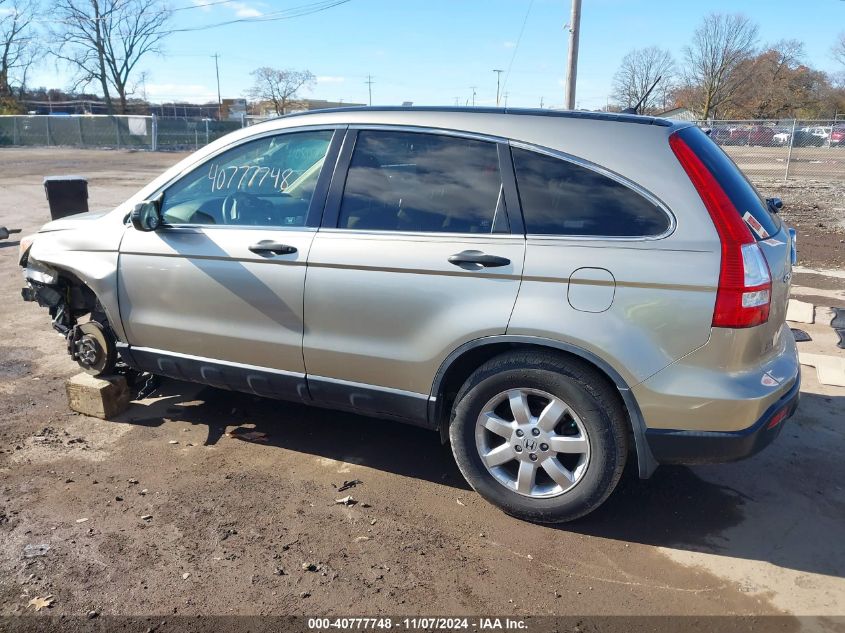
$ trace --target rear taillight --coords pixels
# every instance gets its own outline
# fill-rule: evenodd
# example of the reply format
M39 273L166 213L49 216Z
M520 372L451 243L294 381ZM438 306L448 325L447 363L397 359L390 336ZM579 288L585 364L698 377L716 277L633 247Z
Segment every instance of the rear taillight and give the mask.
M710 215L721 241L721 263L718 287L712 323L713 327L734 328L744 328L758 325L768 320L771 297L771 275L766 261L749 228L737 209L713 175L691 148L675 133L669 137L670 146L694 185Z

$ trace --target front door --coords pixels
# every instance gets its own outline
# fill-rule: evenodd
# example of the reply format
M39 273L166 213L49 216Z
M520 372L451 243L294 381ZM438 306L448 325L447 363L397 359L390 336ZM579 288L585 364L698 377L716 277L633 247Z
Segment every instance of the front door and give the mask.
M223 151L164 188L162 201L163 227L152 233L128 228L120 247L119 278L120 312L135 362L153 371L271 395L300 395L304 374L302 351L303 320L302 307L306 263L325 198L325 191L339 140L332 145L334 130L320 129L264 136ZM261 377L261 368L272 377L269 382Z
M508 181L509 169L500 170L500 161L510 160L497 142L442 133L425 133L388 129L362 129L348 131L320 230L309 255L305 295L304 355L310 393L317 400L376 414L389 413L424 423L434 374L448 354L463 343L475 338L505 333L519 288L525 245L514 188Z

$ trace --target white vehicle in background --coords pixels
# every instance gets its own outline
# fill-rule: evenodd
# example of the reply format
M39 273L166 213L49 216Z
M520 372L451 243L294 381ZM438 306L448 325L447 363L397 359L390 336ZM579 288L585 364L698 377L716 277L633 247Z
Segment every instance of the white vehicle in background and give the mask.
M773 136L773 144L781 146L789 144L791 132L785 130L776 132Z
M826 141L830 136L832 129L830 126L807 126L809 127L802 128L802 130L812 135L820 138Z

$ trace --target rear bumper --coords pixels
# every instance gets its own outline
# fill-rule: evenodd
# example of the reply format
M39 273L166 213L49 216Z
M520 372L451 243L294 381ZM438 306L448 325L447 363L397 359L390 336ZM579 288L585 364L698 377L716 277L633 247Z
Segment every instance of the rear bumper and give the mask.
M793 415L798 406L800 395L800 372L794 384L787 393L770 406L757 422L750 427L739 431L716 432L712 431L689 431L662 429L646 429L646 438L652 453L658 463L665 464L693 464L727 462L743 459L759 452L773 441L780 433L787 419Z

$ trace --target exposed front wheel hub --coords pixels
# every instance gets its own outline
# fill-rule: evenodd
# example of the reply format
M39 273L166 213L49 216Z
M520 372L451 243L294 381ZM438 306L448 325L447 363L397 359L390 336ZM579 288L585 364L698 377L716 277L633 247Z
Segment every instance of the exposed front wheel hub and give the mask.
M70 348L72 358L88 373L95 375L110 373L114 368L116 360L116 351L113 339L97 321L91 321L75 327Z

